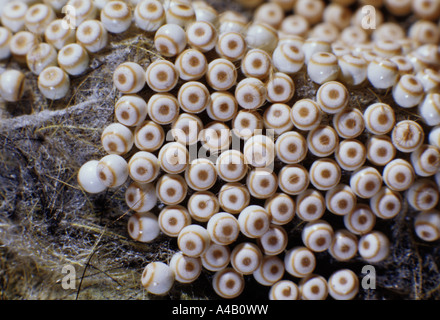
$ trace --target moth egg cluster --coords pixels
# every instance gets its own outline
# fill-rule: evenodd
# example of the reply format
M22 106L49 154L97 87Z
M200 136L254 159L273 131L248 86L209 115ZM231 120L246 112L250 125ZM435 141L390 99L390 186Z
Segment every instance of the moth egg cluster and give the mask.
M175 0L105 1L83 0L55 1L28 1L12 0L3 7L0 18L0 60L14 60L20 68L7 68L0 73L0 97L11 104L22 99L26 91L26 77L35 77L39 92L49 100L65 99L72 93L71 80L86 74L97 55L110 49L113 36L124 37L125 32L136 30L150 39L156 52L148 61L125 61L114 68L111 81L115 90L114 121L101 130L102 158L89 160L78 169L77 180L82 190L91 194L122 188L130 213L126 232L135 242L150 243L168 236L175 246L175 253L166 261L150 261L142 272L141 283L148 293L166 296L176 281L188 285L201 276L209 277L214 292L220 297L230 299L240 296L251 281L268 289L268 299L355 299L359 291L358 274L338 262L361 261L370 264L379 264L388 259L393 249L393 241L378 225L382 222L408 213L413 224L412 232L422 241L431 242L440 240L440 79L439 28L440 6L438 1L337 1L309 0L237 1L253 13L251 17L232 10L221 12L204 1ZM376 6L375 29L364 25L363 8L366 4ZM416 21L405 29L382 13L383 7L394 17L414 15ZM324 255L341 268L327 275L317 274ZM372 91L376 98L365 103L353 97L358 90ZM302 87L306 81L311 89L306 96Z

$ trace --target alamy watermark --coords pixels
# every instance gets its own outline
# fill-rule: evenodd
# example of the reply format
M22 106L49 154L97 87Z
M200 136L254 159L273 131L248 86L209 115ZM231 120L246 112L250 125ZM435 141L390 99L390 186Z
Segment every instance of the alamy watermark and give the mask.
M376 10L374 6L370 5L364 5L361 10L362 16L361 25L363 29L376 29Z

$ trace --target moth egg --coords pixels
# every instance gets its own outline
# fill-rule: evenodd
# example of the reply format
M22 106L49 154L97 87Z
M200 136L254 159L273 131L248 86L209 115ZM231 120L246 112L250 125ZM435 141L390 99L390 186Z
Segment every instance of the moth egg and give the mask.
M192 145L198 142L200 132L203 128L203 123L201 119L197 116L193 114L185 113L181 113L178 117L172 124L171 133L175 141L180 143L184 145Z
M281 280L285 272L284 264L282 260L277 256L263 256L263 259L260 265L257 269L253 274L254 279L260 284L264 286L271 286L277 282Z
M260 107L264 104L266 100L267 92L263 82L256 78L245 78L238 83L235 89L235 97L238 103L242 108L254 110Z
M341 40L345 45L352 46L356 46L364 43L368 41L369 36L365 29L360 26L352 25L343 29L340 34L339 40Z
M287 104L279 103L275 103L267 107L263 115L263 121L266 129L272 130L276 135L280 135L286 132L291 130L293 127L293 123L291 122L290 115L291 108Z
M35 75L39 75L46 67L53 66L57 66L57 53L54 47L47 43L39 43L31 48L29 52L27 53L26 58L26 62L28 67Z
M9 47L13 58L20 63L26 64L26 58L27 54L33 47L39 43L37 36L32 33L28 31L19 31L14 34L9 42Z
M266 233L265 233L257 240L259 245L262 249L263 253L266 255L277 255L282 253L286 249L288 242L288 236L286 230L282 226L278 225L271 225Z
M183 28L179 25L171 23L168 23L158 28L154 36L154 43L155 47L159 53L166 57L175 57L184 50L187 44L187 37L185 32Z
M139 150L151 152L155 151L161 147L163 143L165 138L165 134L163 129L161 126L150 120L146 120L136 127L134 133L134 143Z
M134 10L133 14L135 23L137 27L145 31L149 32L153 32L158 30L165 22L165 11L161 2L157 0L143 0L139 1Z
M284 225L290 222L294 218L295 214L295 202L293 198L288 195L284 193L276 193L271 197L267 199L264 204L264 207L271 217L271 224L276 225Z
M376 217L370 207L366 204L358 203L352 212L344 216L344 225L347 230L354 234L359 235L365 234L373 230L376 222Z
M177 97L180 106L184 112L193 113L200 113L205 110L207 106L210 102L210 94L208 89L203 83L196 81L190 81L184 83L179 89Z
M258 22L262 22L268 24L277 29L278 29L284 18L284 11L280 5L271 1L270 3L266 3L259 5L256 9L254 13L254 21Z
M117 89L121 92L127 94L132 93L136 93L142 90L145 84L146 79L144 70L139 64L132 62L125 62L117 66L113 74L113 82Z
M227 183L222 186L219 192L218 196L220 205L222 209L229 213L234 214L238 214L248 206L250 202L250 194L246 186L239 183L230 182L232 183Z
M319 1L311 0L299 0L295 2L294 7L295 12L300 15L307 19L307 20L311 25L315 24L320 21L321 21L325 7L325 5L324 1L318 0Z
M149 183L154 181L158 177L160 169L158 158L152 153L143 151L139 151L132 155L128 163L129 175L131 179L139 183Z
M265 23L261 22L254 22L247 27L245 35L245 39L249 47L252 48L261 49L270 52L274 50L277 45L278 39L277 33L275 29L271 26Z
M238 104L233 94L227 91L216 91L211 94L211 103L207 107L206 111L209 117L213 120L218 121L222 121L226 122L234 118L237 113L238 109Z
M311 130L315 128L320 124L322 116L321 108L319 107L317 103L310 99L301 99L297 101L292 105L290 116L291 120L296 128L307 131Z
M61 50L65 45L70 44L75 42L76 38L76 34L75 29L67 28L64 27L65 21L62 19L55 19L47 26L44 33L45 41L50 44L54 46L57 50Z
M187 208L189 213L194 220L201 222L207 222L211 218L213 214L219 212L220 206L219 200L216 195L209 191L198 191L191 195L192 196L188 199Z
M38 87L41 93L47 98L52 100L56 100L61 99L65 97L69 91L70 87L70 80L68 75L60 68L56 66L49 66L44 69L38 76Z
M174 283L175 279L175 274L171 268L166 264L162 262L150 262L145 268L142 274L141 281L144 288L150 293L157 295L164 295L170 291Z
M358 240L356 235L345 229L335 230L334 238L328 250L329 254L336 260L341 262L350 260L356 256L358 249Z
M266 135L258 134L249 138L245 143L243 149L243 153L246 163L254 167L259 168L264 168L269 166L274 161L275 151L275 145L272 139Z
M1 22L3 26L9 29L12 33L16 33L24 29L25 23L25 17L28 9L28 5L25 2L16 0L17 1L9 1L5 3L1 13Z
M104 26L106 30L112 33L120 33L124 32L129 29L132 21L132 13L131 9L125 2L121 1L111 1L106 4L102 9L100 13L100 19Z
M175 275L175 280L181 283L185 284L194 282L200 275L202 271L202 264L200 258L191 257L184 254L184 253L180 251L173 254L169 263L170 268L172 269Z
M375 103L367 107L367 108L364 112L364 118L366 129L370 132L374 134L380 135L385 134L391 131L395 124L395 114L393 109L388 104L380 103Z
M341 168L334 159L328 158L323 158L314 161L311 166L309 171L310 181L315 188L319 190L328 190L333 188L338 185L341 179Z
M168 205L160 211L158 218L159 227L162 232L166 235L170 237L177 238L181 230L186 226L190 225L191 221L191 217L188 212L186 208L180 205Z
M237 272L232 268L227 268L222 270L215 273L213 278L212 283L214 290L219 296L225 299L232 299L238 297L242 293L244 289L244 284L245 286L243 275Z
M277 72L270 76L268 81L266 85L267 93L267 101L274 103L287 103L293 96L295 92L295 86L293 81L291 77L283 72Z
M302 241L306 247L314 252L322 252L327 250L330 246L333 240L334 232L332 226L327 222L323 220L314 220L307 223L304 227L301 235Z
M393 144L390 137L387 135L374 135L369 137L366 145L367 149L367 159L373 164L379 166L384 166L391 161L395 157L396 153L396 149Z
M308 149L306 139L299 133L295 131L288 131L280 135L276 140L275 145L275 149L277 157L283 162L287 164L293 164L298 163L304 160L307 154Z
M315 52L310 58L307 64L307 72L310 79L318 84L322 84L327 82L336 80L339 76L340 70L337 57L333 54L328 52ZM329 99L332 97L328 97Z
M64 46L60 49L57 56L57 60L58 64L64 71L70 75L75 76L81 75L88 69L90 60L87 52L83 46L75 43L71 43Z
M150 212L135 212L128 220L128 226L127 224L128 232L129 236L133 239L140 242L144 243L148 243L153 241L159 236L160 232L157 216L156 216Z
M309 174L307 170L303 166L299 164L290 164L285 166L279 171L278 176L278 185L281 190L286 193L290 195L297 195L301 193L306 190L309 185L310 181Z
M423 240L428 242L432 242L440 239L440 212L437 210L431 210L427 211L418 212L414 220L414 224L415 232L419 238Z
M263 255L260 249L256 244L249 242L242 242L234 247L231 253L231 264L235 271L241 274L246 275L252 274L259 266L262 263Z
M230 258L231 252L228 246L221 245L211 242L208 248L201 256L202 266L206 269L210 271L218 271L222 270L226 268L230 262Z
M415 177L415 173L414 169L411 164L407 161L403 159L397 158L388 163L384 168L382 174L383 180L387 186L391 189L395 191L404 191L408 189L414 183Z
M118 121L122 124L126 126L137 126L141 124L145 119L147 115L147 104L144 99L137 95L124 95L120 98L119 98L115 104L115 116Z
M421 19L434 20L438 19L440 16L440 5L437 1L431 0L416 0L412 1L412 9L414 13L417 17Z
M240 227L237 219L232 214L225 212L220 212L213 215L209 220L207 224L207 229L209 233L211 240L215 243L221 245L228 245L234 243L238 237L240 232Z
M370 200L370 207L374 214L378 217L384 219L392 219L398 215L402 208L402 202L403 200L401 195L397 192L390 189L386 187L382 187L380 191L374 196Z
M269 213L265 209L265 208L258 205L250 205L241 211L238 217L238 221L240 228L241 233L250 238L258 238L268 231L270 226L270 217Z
M414 68L410 60L405 56L395 56L389 59L397 65L399 75L401 76L405 74L413 74L414 72Z
M199 257L206 251L209 246L211 240L208 231L203 226L196 224L191 224L186 226L180 231L178 235L177 242L179 248L185 256L194 257Z
M108 40L108 33L103 24L103 23L98 20L86 20L78 26L76 33L76 38L77 42L83 46L88 52L96 53L103 49L107 46Z
M395 125L391 133L392 142L396 149L400 151L405 153L409 153L414 151L418 149L423 143L425 135L423 130L421 126L416 122L412 120L402 120Z
M399 74L397 65L392 61L388 59L382 59L379 58L372 60L369 64L367 68L367 76L369 81L374 88L381 89L386 89L390 88L396 84Z
M358 140L354 139L346 139L341 142L336 149L335 154L335 158L337 162L343 170L349 171L353 171L361 167L365 163L366 159L366 149L364 145Z
M340 34L340 30L333 24L322 21L322 22L319 23L313 26L312 30L310 32L310 37L313 37L325 39L330 42L334 42L338 40Z
M126 160L120 156L116 154L110 154L100 159L96 169L97 171L98 179L107 187L118 187L125 183L128 177L128 164Z
M79 169L77 177L78 185L85 191L92 194L99 193L106 190L107 186L100 181L97 174L97 170L98 160L91 160L84 163Z
M240 151L236 150L226 150L220 154L216 161L216 167L218 175L221 179L227 182L238 182L246 176L248 169L244 156Z
M196 21L204 21L212 23L212 24L217 26L218 24L218 16L219 14L217 10L212 6L208 4L203 1L199 1L195 0L197 1L193 1L192 5L195 12L196 17Z
M320 219L323 215L326 209L325 200L323 195L317 190L312 189L308 189L303 192L297 195L296 200L296 215L301 219L305 221L312 221Z
M206 73L208 69L208 63L206 58L203 53L196 49L186 49L178 55L175 61L175 66L179 73L179 77L183 80L188 81L193 81L198 80L203 77Z
M191 23L195 21L196 17L194 9L191 3L187 3L183 1L170 1L168 6L165 7L166 23L169 24L175 24L180 26L186 29Z
M391 58L398 55L402 54L401 48L401 44L395 40L390 40L384 39L386 40L378 40L374 42L373 51L381 57L386 58Z
M212 61L208 64L208 68L206 76L206 79L210 87L218 91L223 91L227 90L231 88L236 84L237 78L237 73L236 68L232 62L226 59L221 58L217 58Z
M339 142L339 138L337 132L329 125L322 125L318 125L318 126L310 131L307 135L307 142L309 151L316 156L321 157L325 157L331 155L337 149Z
M129 208L137 212L145 212L149 211L155 207L157 200L157 198L154 185L150 183L145 183L132 182L127 188L125 194L125 201Z
M426 95L425 99L419 104L418 109L419 114L425 123L429 126L435 126L440 124L440 94L436 93L431 93Z
M323 276L312 274L300 280L299 285L300 294L301 300L325 300L328 295L328 286L327 282Z
M227 125L222 122L218 121L214 121L206 125L204 129L202 129L199 135L199 139L201 142L203 147L211 152L216 152L223 151L229 148L231 141L231 135L230 129Z
M361 57L357 57L351 54L347 54L339 58L338 61L340 69L340 76L344 83L349 85L356 86L361 85L367 78L367 69L368 65L366 61Z
M267 168L255 168L249 172L246 181L250 194L254 197L258 199L266 199L273 195L276 191L278 186L277 175L271 170Z
M272 71L272 60L270 55L266 51L259 49L250 49L245 55L241 61L241 70L244 75L249 78L256 78L262 80L266 79Z
M331 189L327 190L325 194L325 198L326 208L331 212L336 215L344 216L352 212L357 204L357 199L356 195L350 187L351 186L341 183Z
M290 42L279 43L279 44L275 49L273 53L272 58L273 66L280 72L291 75L296 73L302 69L304 65L305 61L305 54L302 49L300 45Z
M165 125L170 124L178 118L179 114L179 104L177 98L173 95L169 93L156 93L149 98L147 105L147 113L151 120L160 125Z
M245 30L248 23L248 19L244 15L232 10L227 10L220 15L219 16L219 22L218 31L219 35L224 33L231 32L243 33Z
M97 14L97 8L93 0L69 0L66 5L67 11L66 9L66 14L72 26L77 27L83 22L87 20L90 20L95 18Z
M263 129L263 119L259 112L255 110L250 110L241 109L237 113L232 120L232 130L233 134L241 139L247 140L256 134L261 134Z
M190 188L197 191L204 191L210 189L215 183L217 179L217 172L214 164L211 160L203 158L199 158L190 162L185 171L185 180Z
M343 110L348 105L349 99L349 94L347 88L341 83L337 81L328 81L320 86L316 94L316 99L319 106L323 112L330 114L335 114Z
M0 75L0 96L5 100L9 102L15 102L21 99L24 93L25 83L25 75L20 71L12 69L4 70Z
M420 71L416 74L416 78L421 82L425 92L427 94L424 99L420 102L419 107L419 111L424 111L424 108L420 109L420 106L424 104L425 102L429 105L434 105L438 108L439 104L438 100L438 96L436 97L429 93L433 92L438 94L440 83L440 74L436 70L429 68ZM423 117L425 121L426 112ZM428 109L429 111L429 106Z
M357 276L354 272L349 269L341 269L331 274L328 280L328 285L329 295L336 300L351 300L355 298L359 291L359 280Z
M293 281L289 280L281 280L272 285L272 286L269 292L269 300L298 300L299 296L299 289L298 287Z
M287 251L284 257L284 261L285 269L289 274L297 278L303 278L311 274L314 270L316 266L316 258L314 252L306 247L302 246L297 246L292 248Z
M415 181L407 191L406 194L406 198L410 206L416 210L421 211L428 211L434 209L437 204L438 204L440 196L439 194L439 190L435 182L429 179L423 178Z
M281 40L287 36L296 36L302 38L304 43L304 37L310 29L310 25L306 18L298 14L292 14L285 17L281 23L280 28L279 26L278 34L280 38L278 44L280 44Z
M387 236L383 233L379 231L373 231L369 233L362 236L359 240L358 251L362 259L367 262L375 264L380 262L384 260L389 256L390 250L390 241Z
M392 94L395 101L400 107L405 108L411 108L419 104L422 100L424 96L424 89L422 84L418 78L412 75L407 75L402 76L397 83L393 88Z
M213 49L217 43L218 37L217 31L213 24L209 22L203 21L197 21L192 23L187 26L186 31L188 43L191 47L201 51L202 52L207 52Z
M153 91L158 92L168 92L173 89L176 85L178 81L179 77L179 73L174 64L167 60L156 60L149 65L146 70L145 75L146 83Z
M115 154L122 155L127 153L131 150L134 143L134 137L132 131L127 127L122 124L118 123L113 123L105 127L101 135L101 143L105 151L109 154Z
M168 205L175 205L180 203L186 198L187 192L187 185L183 177L179 175L175 174L163 174L158 180L156 184L156 193L159 200Z
M440 168L440 150L435 146L428 144L423 144L421 147L411 153L410 160L415 172L419 176L426 177L433 176Z
M226 32L219 35L215 48L216 53L222 58L229 60L233 62L240 60L244 57L247 51L247 45L244 37L241 33L235 32Z
M351 188L356 195L361 198L368 199L372 197L379 192L382 185L382 176L376 168L369 166L363 166L352 173L349 184Z

